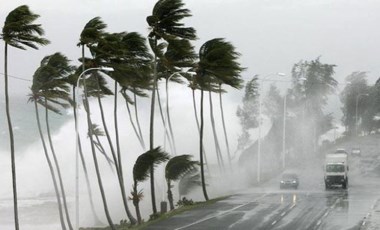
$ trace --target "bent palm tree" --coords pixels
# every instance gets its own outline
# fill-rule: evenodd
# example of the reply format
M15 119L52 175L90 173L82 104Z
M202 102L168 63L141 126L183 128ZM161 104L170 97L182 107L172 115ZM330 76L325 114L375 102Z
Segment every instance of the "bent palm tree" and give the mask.
M15 229L18 230L19 228L18 214L17 195L16 165L15 158L14 138L9 105L8 80L8 45L19 49L26 50L26 47L38 49L38 45L45 45L49 44L49 40L41 37L45 33L40 24L33 24L35 20L39 17L39 15L32 13L27 5L23 5L16 8L7 15L1 35L2 40L5 42L4 57L4 80L6 112L9 133L10 141L11 162L12 172L13 201L14 205L14 209Z
M156 148L148 151L140 155L137 159L134 165L133 170L133 181L134 179L133 189L131 193L134 206L135 206L137 219L139 224L141 224L141 215L139 205L139 203L142 198L142 191L138 191L137 187L139 182L142 182L149 178L151 169L162 163L167 161L169 159L168 154L162 151L160 147Z
M58 161L56 156L51 138L48 117L48 110L60 113L58 106L66 107L68 106L67 102L70 101L68 94L68 88L65 81L63 79L66 75L72 71L72 67L68 65L68 61L66 57L59 53L54 54L46 57L41 61L41 66L36 71L33 77L32 93L29 101L34 101L36 112L36 116L41 139L43 146L46 158L50 171L52 177L57 199L61 222L61 227L66 228L63 219L61 207L60 193L57 184L54 168L50 159L41 128L37 103L45 107L46 117L46 124L49 142L58 177L59 184L63 200L64 208L69 229L73 229L71 223L68 211L64 187Z
M170 206L171 211L172 210L174 209L173 194L171 190L173 186L171 183L172 181L176 181L180 179L186 175L195 171L196 169L196 165L199 164L197 161L191 161L191 155L180 155L174 157L170 159L166 165L165 170L165 176L167 183L168 189L167 193Z
M200 162L202 186L203 191L205 199L208 200L204 173L203 162L203 128L204 124L203 117L203 90L211 90L210 86L215 85L216 80L224 82L229 82L232 77L238 76L243 69L237 61L238 55L233 45L223 39L219 38L215 38L204 43L201 47L199 53L199 61L200 62L196 63L195 70L197 74L196 76L196 80L199 85L201 92L200 131Z
M82 74L85 70L85 45L89 48L93 46L98 44L100 40L104 33L104 29L106 28L106 24L99 18L101 17L95 17L88 22L85 26L81 33L80 37L80 41L77 45L82 47ZM94 163L99 187L101 194L104 209L107 220L111 228L115 229L111 218L109 213L108 206L105 194L98 164L98 159L97 159L95 146L93 138L93 131L92 127L93 127L91 118L90 113L90 108L88 99L88 95L86 83L84 79L84 91L87 122L91 148ZM133 218L129 220L133 223Z
M158 61L163 55L163 50L166 46L166 42L159 43L163 39L165 40L179 38L192 40L196 38L195 31L192 27L185 27L181 20L192 15L188 9L183 8L184 4L181 0L159 0L155 5L152 11L152 15L147 17L147 22L151 31L148 36L150 46L154 54L153 73L153 85L151 102L150 123L150 149L154 149L154 116L157 82L158 76L157 67ZM157 213L157 210L155 202L155 195L153 171L151 171L151 193L153 213Z

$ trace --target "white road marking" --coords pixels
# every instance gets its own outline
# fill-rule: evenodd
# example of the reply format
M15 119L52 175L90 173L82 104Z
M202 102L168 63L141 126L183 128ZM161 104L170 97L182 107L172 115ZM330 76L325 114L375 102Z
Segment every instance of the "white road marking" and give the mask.
M174 229L177 230L184 229L197 224L214 218L217 217L224 215L239 208L243 207L249 204L257 201L270 194L267 193L251 201L228 210L224 211L212 216L201 219L193 223Z

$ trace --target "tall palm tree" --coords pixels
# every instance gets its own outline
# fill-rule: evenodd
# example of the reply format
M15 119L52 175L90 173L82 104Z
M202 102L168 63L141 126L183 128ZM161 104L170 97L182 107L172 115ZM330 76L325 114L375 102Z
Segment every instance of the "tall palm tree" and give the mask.
M186 175L190 173L193 173L195 169L196 171L196 165L200 163L199 162L191 160L192 156L190 155L180 155L174 157L170 159L166 165L165 170L165 176L167 183L168 190L167 193L170 206L171 211L172 210L174 209L173 194L171 190L173 186L171 183L180 179Z
M39 16L39 15L32 13L27 5L22 5L10 12L6 18L2 31L1 38L5 43L4 56L4 78L6 113L9 133L10 141L11 162L12 170L12 179L13 195L14 209L15 229L18 230L19 228L18 214L17 195L16 165L15 158L14 138L9 105L10 107L8 88L8 45L19 49L26 50L27 47L35 49L38 49L38 45L45 45L50 44L48 40L42 37L45 33L40 24L34 24L34 22Z
M115 163L116 170L119 184L122 195L123 203L126 213L131 223L135 225L136 221L132 215L128 207L128 202L125 190L120 149L118 143L119 138L116 134L116 152L105 119L105 115L101 98L105 95L111 95L113 94L111 90L107 88L105 78L97 72L94 72L89 79L89 83L93 82L95 86L90 89L90 95L95 96L97 99L101 115L101 118L105 135L109 144L111 154ZM89 46L93 59L87 61L93 66L110 65L116 67L114 68L120 67L121 58L124 53L123 46L120 44L125 36L125 33L106 34L105 32L96 45ZM114 118L117 126L117 110L114 110ZM116 87L116 95L117 93L117 85L115 81ZM115 127L117 133L119 128ZM108 74L112 77L112 72ZM120 69L116 70L120 72Z
M192 40L196 38L195 31L192 27L185 27L181 20L191 16L190 11L187 9L183 8L184 4L181 0L159 0L155 5L152 11L152 15L147 17L147 22L150 28L150 32L148 36L150 46L154 54L153 71L153 85L151 103L150 126L150 150L154 149L154 115L157 83L158 75L157 68L158 60L163 56L163 50L166 46L164 40L179 38ZM151 167L151 173L150 177L151 183L151 193L153 213L157 213L157 210L155 202L155 195L154 182L153 167Z
M101 17L95 17L88 22L85 26L81 33L80 37L80 41L77 45L82 47L82 56L81 60L83 64L82 65L82 74L85 70L85 46L91 47L97 44L101 38L104 33L104 29L106 28L106 24L99 18ZM90 108L88 99L88 95L85 77L83 83L84 87L84 91L87 122L89 132L90 144L96 172L99 187L101 194L104 209L106 217L111 229L115 229L115 228L109 213L108 206L103 186L102 179L100 173L93 137L92 122L90 114Z
M151 169L153 167L155 167L160 164L167 161L169 159L168 154L162 151L160 147L157 147L142 154L138 157L134 165L133 170L133 181L134 179L133 189L131 193L134 206L135 206L137 219L139 224L141 223L141 216L140 212L139 203L142 198L142 191L138 191L137 187L139 182L142 182L149 178Z
M206 200L208 200L208 196L206 187L203 164L203 129L204 125L203 112L203 94L204 90L211 90L211 85L215 85L216 80L228 82L231 78L231 77L239 75L242 69L237 61L239 55L235 50L234 46L230 43L221 38L215 38L204 43L201 47L199 53L199 61L195 64L196 80L199 85L201 91L200 116L200 159L201 177L203 193Z
M68 94L69 89L64 80L65 76L69 74L73 69L68 63L68 59L63 55L59 53L54 54L46 57L41 61L41 66L38 68L33 76L32 94L29 100L34 101L36 112L36 116L41 139L43 146L47 163L48 163L56 194L61 221L61 226L65 226L63 219L61 207L60 192L56 182L55 170L57 172L59 184L63 200L63 204L67 222L69 229L73 229L71 223L68 211L64 187L58 161L56 156L51 138L49 121L48 118L48 110L55 112L60 114L60 108L61 106L65 108L69 106L68 103L70 100ZM37 103L45 107L46 121L47 132L50 146L54 162L55 168L51 162L41 128Z
M44 103L40 105L45 106L46 126L50 148L56 170L61 191L66 218L69 229L73 229L70 218L66 199L66 195L59 163L56 154L51 136L48 110L61 115L59 107L66 108L70 107L71 99L69 95L69 87L65 79L74 69L74 67L69 65L69 61L66 56L65 56L60 53L56 53L46 57L41 61L41 66L34 76L34 85L37 85L40 94L43 98Z

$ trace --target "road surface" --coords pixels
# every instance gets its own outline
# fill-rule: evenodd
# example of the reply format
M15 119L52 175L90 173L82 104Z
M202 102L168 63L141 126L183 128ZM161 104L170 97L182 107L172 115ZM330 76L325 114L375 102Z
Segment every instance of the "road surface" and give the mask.
M279 178L275 178L259 186L254 187L233 195L226 199L211 205L185 212L148 227L149 230L170 229L209 229L239 229L243 230L250 229L286 229L290 230L305 229L329 229L333 230L350 229L380 229L380 180L379 151L376 146L368 146L363 148L363 153L361 157L352 157L350 161L349 186L347 190L338 187L326 191L323 180L323 168L318 166L305 168L299 171L300 177L300 187L296 190L292 189L280 190L279 185Z

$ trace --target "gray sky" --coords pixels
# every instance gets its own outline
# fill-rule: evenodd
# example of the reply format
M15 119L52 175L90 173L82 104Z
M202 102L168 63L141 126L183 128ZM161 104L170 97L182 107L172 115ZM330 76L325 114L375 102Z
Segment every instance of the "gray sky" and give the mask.
M243 74L243 79L248 80L255 74L266 75L277 72L284 72L289 80L292 65L302 59L311 60L321 56L322 62L337 65L335 78L342 83L345 77L353 71L368 71L370 77L369 82L373 83L380 74L380 67L378 61L380 34L378 23L380 19L380 1L372 0L235 0L185 0L186 6L194 16L186 21L186 25L194 27L197 31L198 39L195 43L197 49L207 40L217 37L223 37L232 42L241 54L241 64L248 69ZM1 27L7 14L19 5L27 4L33 12L42 15L38 21L42 25L51 44L38 50L21 51L13 48L9 49L9 75L30 79L43 57L58 51L63 53L76 63L81 50L76 46L80 33L87 22L95 16L100 16L108 26L108 32L135 31L147 36L148 31L145 19L151 12L156 0L56 0L52 1L42 0L0 0L1 4L0 13ZM11 91L26 95L29 90L30 82L12 80L10 84ZM227 97L235 101L240 92L231 92ZM278 83L278 87L287 87L290 83ZM2 64L0 64L0 73L5 72ZM3 45L0 45L0 53L3 53ZM3 55L0 55L0 60L3 64ZM3 87L3 81L0 81L0 86Z

